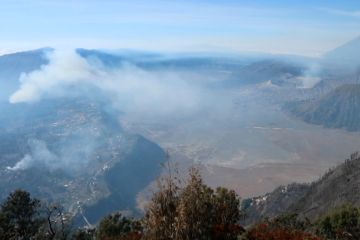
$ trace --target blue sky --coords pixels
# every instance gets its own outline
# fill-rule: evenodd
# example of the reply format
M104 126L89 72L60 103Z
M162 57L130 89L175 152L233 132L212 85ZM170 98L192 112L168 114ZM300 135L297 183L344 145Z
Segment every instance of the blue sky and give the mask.
M82 47L87 48L125 48L158 51L192 51L241 52L246 51L297 54L312 56L317 56L360 35L360 1L330 0L296 0L282 0L278 1L258 0L135 0L128 1L114 0L0 0L0 53L48 46L62 48Z

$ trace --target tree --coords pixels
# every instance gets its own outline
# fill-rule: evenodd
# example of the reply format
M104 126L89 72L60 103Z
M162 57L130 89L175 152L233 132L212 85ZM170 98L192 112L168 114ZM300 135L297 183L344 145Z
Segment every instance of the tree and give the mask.
M91 229L79 228L72 234L71 239L74 240L94 240L95 238L95 229Z
M263 222L264 223L259 223L254 226L248 231L246 233L243 237L242 239L245 240L321 240L323 239L319 237L307 232L295 229L288 228L284 227L281 227L277 225L272 225L271 223L267 223Z
M238 235L245 231L238 223L241 216L239 209L240 204L240 200L238 196L234 190L229 190L225 188L220 187L216 189L214 205L215 209L214 215L215 219L215 229L214 236L219 240L236 240Z
M168 172L168 176L163 178L159 179L158 184L158 190L153 196L147 208L144 220L145 230L147 240L148 239L165 240L174 239L176 230L175 227L175 220L177 212L177 207L179 203L180 181L178 177L177 178L178 173L176 169L171 166L169 161L167 168Z
M46 239L47 240L67 240L71 232L71 215L65 212L63 208L60 204L44 204L42 211L41 210L44 220L44 221L36 238L38 240Z
M175 239L184 240L191 240L195 239L199 240L204 239L210 239L214 229L214 199L213 190L204 184L197 168L191 168L189 174L189 180L187 184L181 192L177 208L176 225L176 232Z
M296 230L303 231L307 229L311 228L311 224L308 218L304 220L299 219L299 217L297 213L284 213L270 220L268 219L265 221L274 226L279 228L283 228Z
M125 217L123 217L121 213L116 213L106 217L102 219L98 227L97 232L97 236L99 240L132 240L141 239L142 235L142 229L140 223Z
M145 235L147 239L159 239L168 240L172 239L179 240L191 240L195 239L199 240L204 239L231 240L236 239L243 230L241 226L237 224L240 217L239 207L240 201L235 192L224 188L219 188L215 191L211 188L204 184L198 169L192 167L189 172L189 177L183 186L182 181L178 181L179 178L172 176L161 180L159 191L155 193L149 206L146 212L145 223Z
M297 214L293 213L286 213L271 219L266 219L261 222L256 224L249 229L244 235L242 239L247 240L321 240L323 239L313 234L308 231L312 226L307 219L303 220L299 219Z
M0 224L2 239L18 239L29 240L34 238L38 231L43 221L39 214L40 202L38 199L32 198L28 192L21 190L16 190L7 197L6 201L2 204L1 209L0 220Z
M338 239L351 240L360 239L360 209L351 205L347 204L335 209L334 210L318 220L316 224L316 231L319 235L323 236L327 239Z

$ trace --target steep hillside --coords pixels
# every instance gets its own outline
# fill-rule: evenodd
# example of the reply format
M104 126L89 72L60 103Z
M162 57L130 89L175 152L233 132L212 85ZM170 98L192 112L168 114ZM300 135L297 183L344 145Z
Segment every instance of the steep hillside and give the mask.
M247 199L243 201L242 206L246 213L242 224L248 225L258 221L265 217L274 217L284 212L284 210L289 209L292 204L296 202L306 194L309 189L309 184L300 184L294 183L287 186L281 186L277 188L272 192L259 197L255 197L251 199Z
M30 105L22 104L16 105L2 104L0 110L0 139L2 143L0 147L0 199L4 199L11 191L20 188L25 189L39 198L62 203L66 209L75 215L82 213L92 224L105 215L119 209L136 212L136 195L157 178L161 170L160 164L165 161L165 153L159 146L139 135L130 134L123 130L118 121L119 113L103 107L105 103L86 98L81 99L72 99L50 100Z
M280 187L268 194L243 201L243 208L246 214L243 224L250 224L255 222L262 218L275 216L284 213L297 213L302 217L310 219L315 219L324 214L335 207L348 203L360 206L360 156L356 152L343 163L333 169L331 169L318 180L310 184L292 184L285 187Z
M296 212L303 216L311 219L319 216L323 214L336 206L340 206L346 203L351 203L360 207L360 157L356 152L342 164L333 169L331 169L321 178L317 181L311 184L306 194L292 205L288 210L291 211Z
M285 109L294 115L309 123L321 125L330 128L343 128L350 131L356 131L360 130L360 84L347 84L339 87L319 99L296 102L290 103L285 106Z

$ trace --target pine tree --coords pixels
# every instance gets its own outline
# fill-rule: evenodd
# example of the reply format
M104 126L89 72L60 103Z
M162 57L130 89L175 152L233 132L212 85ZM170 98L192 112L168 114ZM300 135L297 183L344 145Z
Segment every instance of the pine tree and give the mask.
M0 224L2 239L16 239L29 240L34 238L43 222L39 214L40 202L38 199L32 198L28 192L21 190L16 190L7 197L6 201L2 204L1 208L0 219Z

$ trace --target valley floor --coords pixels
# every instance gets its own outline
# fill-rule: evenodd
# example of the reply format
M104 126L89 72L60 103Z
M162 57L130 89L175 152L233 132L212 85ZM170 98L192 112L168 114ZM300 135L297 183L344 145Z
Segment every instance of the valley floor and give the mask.
M307 124L284 113L281 109L281 103L270 104L259 91L244 91L234 93L221 93L232 95L228 109L216 109L212 112L204 112L182 118L148 119L141 119L128 115L122 119L122 124L130 131L139 133L152 140L168 151L172 160L180 164L180 168L185 168L195 163L200 163L204 169L203 173L207 183L213 186L223 186L235 189L243 197L251 197L271 191L278 186L295 182L311 182L323 174L329 167L333 167L350 154L358 150L360 145L360 137L358 133L335 129L327 129L320 126Z

